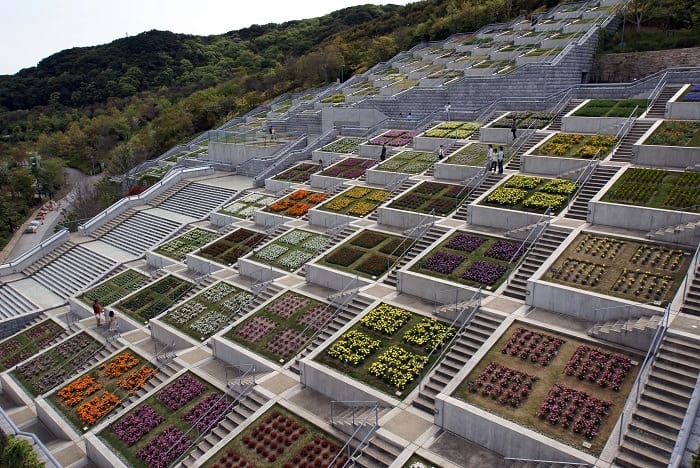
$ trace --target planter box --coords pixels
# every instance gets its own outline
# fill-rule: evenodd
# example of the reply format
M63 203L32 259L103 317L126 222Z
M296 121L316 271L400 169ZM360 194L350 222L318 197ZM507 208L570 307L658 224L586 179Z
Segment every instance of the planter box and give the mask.
M329 228L337 226L358 220L359 218L353 216L340 213L335 213L313 208L308 211L309 217L309 223L313 225Z
M234 223L242 220L242 218L234 217L234 216L221 213L215 211L210 213L209 218L210 222L215 225L220 227L227 226ZM267 179L266 182L271 179ZM147 259L148 261L148 254Z
M316 174L312 174L310 179L310 183L311 187L318 189L325 190L325 189L337 186L349 180L349 179L340 178Z
M65 420L63 415L58 412L43 396L39 396L34 400L36 413L38 420L42 422L50 431L55 436L61 439L71 441L78 442L82 438L81 434L77 433L67 420ZM50 391L58 390L60 385Z
M512 60L524 53L525 51L521 50L499 51L501 50L490 53L489 55L491 60L496 61Z
M442 85L445 81L446 80L443 76L439 78L421 78L419 82L419 86L424 87L436 87Z
M423 224L431 222L434 219L432 215L405 211L381 206L378 209L378 223L403 229L408 229ZM440 219L440 217L435 217L435 219Z
M282 215L261 211L256 211L254 217L255 224L268 228L273 227L286 222L295 219Z
M419 297L431 302L437 302L443 304L455 304L453 303L469 300L474 294L476 288L462 284L406 270L401 270L397 272L397 290L402 293L408 294ZM486 290L482 290L482 294L486 294Z
M235 366L243 366L251 364L255 365L256 374L275 371L279 369L279 366L249 350L242 346L232 342L220 336L213 336L211 339L211 344L213 355L226 363Z
M562 32L564 33L581 32L585 32L594 27L596 23L569 23L563 26Z
M417 136L413 138L413 146L414 150L419 151L437 152L438 149L441 144L447 148L454 142L458 140L451 138L443 138L435 137Z
M495 143L510 144L513 140L512 133L510 128L502 128L482 127L480 130L479 141L485 143ZM517 129L516 134L525 130L526 129Z
M606 10L600 9L590 9L592 10L587 10L582 13L581 18L584 19L596 19L604 17L610 14L611 12Z
M287 275L288 273L266 264L258 263L252 258L239 258L238 263L238 269L241 276L249 277L261 282L266 281L273 280Z
M408 78L411 79L418 80L422 79L428 75L434 71L432 71L428 69L424 66L422 67L414 70L408 73Z
M265 181L265 189L275 193L286 191L288 189L292 186L298 184L297 182L286 181L278 180L274 180L268 177Z
M468 205L468 224L471 224L502 229L506 231L534 224L541 218L541 214L512 210L510 209L479 205Z
M591 161L582 159L545 156L526 154L521 157L521 172L530 174L529 173L547 176L555 176L561 174L580 168L584 167ZM575 181L579 174L578 173L571 176Z
M469 60L464 60L460 61L452 61L445 64L446 69L464 71L474 65L475 61Z
M569 20L576 19L580 18L583 12L581 8L573 11L559 11L554 13L553 18L556 19L565 19Z
M575 133L595 133L609 135L616 135L627 120L625 117L591 117L565 116L561 118L562 132Z
M557 21L555 22L545 22L536 24L534 29L539 32L542 31L560 31L564 26L565 28L566 23L562 21ZM571 31L564 31L567 32L573 32Z
M83 438L85 445L87 458L99 468L128 468L128 466L121 461L121 458L116 455L103 441L94 434L88 433Z
M633 157L632 162L637 165L645 166L683 169L700 164L700 148L650 145L643 145L635 144L633 147Z
M188 268L201 274L210 274L216 271L223 269L224 267L223 265L208 259L196 256L195 252L187 255L186 261Z
M410 72L423 67L426 65L421 61L417 61L412 63L404 64L396 63L394 64L398 70L402 73L407 74Z
M164 344L174 343L174 348L178 350L189 348L194 346L198 346L200 342L174 327L175 326L160 321L157 317L149 321L150 336ZM165 314L162 314L158 317L161 317Z
M529 35L525 36L518 36L514 38L514 45L537 44L538 44L547 36L541 35Z
M666 119L691 120L700 120L700 102L667 102L665 114Z
M325 266L313 263L306 263L306 276L307 282L325 287L332 290L343 291L354 279L356 287L361 287L373 284L372 280L365 279L361 277Z
M477 166L469 166L452 164L437 162L435 165L435 178L461 182L483 172L485 168Z
M578 38L562 38L560 39L543 39L540 44L541 44L541 48L564 48L570 42Z

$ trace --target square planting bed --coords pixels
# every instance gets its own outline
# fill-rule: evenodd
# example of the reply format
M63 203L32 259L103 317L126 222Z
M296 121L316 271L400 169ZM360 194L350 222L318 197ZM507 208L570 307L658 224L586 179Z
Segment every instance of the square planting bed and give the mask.
M266 207L276 200L276 197L259 193L250 193L241 198L238 199L219 210L219 213L243 219L248 219L259 209Z
M597 455L601 452L620 415L623 406L638 371L637 363L629 356L610 349L603 349L569 337L547 332L535 327L523 325L515 322L472 370L455 391L452 396L472 404L590 454Z
M378 162L374 160L362 158L346 158L328 168L319 174L325 176L346 179L355 179L365 174L366 169L370 168Z
M656 302L660 305L664 305L673 299L688 269L690 258L690 252L674 248L591 233L581 233L557 259L542 278L543 280L643 303Z
M621 117L628 118L635 108L637 109L633 117L638 117L647 109L647 100L643 99L626 99L622 100L604 99L592 99L573 113L572 116L583 117Z
M269 205L264 211L292 217L300 217L306 214L308 210L327 198L328 194L299 189L286 197Z
M174 276L169 275L146 287L115 305L115 308L129 315L135 320L139 322L145 322L165 311L180 299L192 287L192 283Z
M246 306L253 300L252 294L224 282L220 282L210 288L200 293L180 306L164 315L160 319L198 340L207 338L233 319L237 315L245 311Z
M357 217L364 217L373 211L383 202L391 197L391 192L384 190L367 188L367 187L356 186L345 191L319 207L320 210Z
M319 251L323 250L330 241L328 236L308 231L296 229L276 239L270 243L256 251L250 258L258 262L268 264L287 271L295 271L317 255Z
M337 439L306 420L292 413L279 405L275 405L251 424L205 464L205 468L233 467L248 468L256 466L303 467L343 467L348 461L347 453L338 454L345 443ZM338 455L333 465L329 464Z
M232 398L210 384L191 373L185 373L154 395L150 397L99 433L99 437L125 460L128 465L136 467L160 468L168 466L191 448L197 433L205 433L214 428L232 409Z
M388 205L389 208L399 209L421 213L430 214L434 209L435 215L445 216L449 214L457 208L457 204L459 200L457 197L462 192L463 186L433 182L423 182L415 188Z
M80 367L81 367L85 360L102 348L101 344L85 333L81 333L53 347L31 360L14 369L11 374L30 394L36 397L52 389L57 385L62 383Z
M600 159L604 159L616 145L618 141L614 136L602 135L589 135L569 133L558 133L547 140L541 145L533 149L530 154L536 155L588 159L594 158L600 152Z
M463 147L448 157L444 162L447 164L466 166L472 166L483 167L486 161L486 157L488 152L488 144L472 143Z
M390 130L370 140L367 144L374 145L381 145L385 144L388 146L398 147L410 144L414 136L416 136L416 132L407 130Z
M123 298L147 284L151 279L147 276L131 269L125 271L109 279L90 289L80 296L80 300L87 305L92 305L95 299L103 306L113 303Z
M700 122L696 121L664 121L656 129L643 143L645 145L671 146L682 147L700 147Z
M434 362L440 352L430 353L435 349L441 347L454 336L454 329L435 320L400 308L383 303L371 310L353 327L316 356L315 360L385 393L398 396L410 393Z
M359 145L364 140L357 138L344 137L337 140L319 149L319 151L326 152L346 154L357 152L356 151Z
M48 401L71 423L75 430L79 433L93 426L122 402L141 389L151 377L158 373L157 369L150 363L139 356L129 351L123 351L101 365L90 370L71 382L61 387L55 392L48 396Z
M238 343L267 358L274 362L286 362L302 350L304 346L311 337L332 315L335 311L336 307L293 292L288 291L271 302L228 332L224 337L234 342Z
M428 137L439 138L464 139L468 138L472 134L482 125L478 122L471 122L450 121L444 122L426 131L422 136Z
M601 199L601 201L672 210L700 212L700 174L692 172L674 172L665 170L638 168L628 168Z
M375 168L381 171L386 171L409 174L419 174L425 171L437 161L437 154L429 152L419 151L404 151L392 157Z
M217 233L202 229L196 228L158 247L155 252L170 258L180 261L184 260L188 254L194 251L204 245L212 241L217 237Z
M319 165L311 163L302 163L288 169L273 177L273 180L301 183L307 182L312 174L318 171Z
M342 271L366 277L377 278L383 275L393 265L409 246L411 241L404 237L375 231L364 230L323 257L319 263Z
M485 287L489 289L496 289L508 276L522 254L521 243L513 241L508 241L484 235L464 232L456 232L434 249L429 252L413 265L412 271L476 287ZM509 264L512 258L513 262Z
M197 255L221 264L231 266L241 257L247 254L261 242L265 238L265 234L246 229L240 228L234 231L223 238L201 249Z
M509 112L508 114L492 123L486 128L502 128L511 129L514 117L516 120L517 129L524 129L528 128L537 129L541 129L547 126L552 117L550 113L537 111L519 111L515 112Z
M34 326L0 342L0 348L2 352L0 356L0 371L6 370L25 360L44 349L58 337L65 330L53 320L44 320Z
M543 213L550 207L553 215L559 213L568 204L568 196L576 191L577 186L575 182L564 179L548 179L530 176L514 175L482 199L481 205L524 211L538 213Z

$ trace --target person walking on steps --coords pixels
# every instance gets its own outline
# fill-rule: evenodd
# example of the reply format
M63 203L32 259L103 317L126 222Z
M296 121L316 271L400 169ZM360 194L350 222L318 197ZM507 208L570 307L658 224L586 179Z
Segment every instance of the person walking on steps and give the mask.
M498 151L497 152L497 160L498 172L499 174L503 174L503 173L504 151L503 146L500 146Z
M497 160L496 153L493 147L493 145L489 144L489 146L487 154L487 161L491 162L490 163L490 166L489 171L495 173L497 170Z
M442 160L444 157L444 145L441 144L438 149L438 156L437 154L438 160Z
M380 161L385 161L386 157L387 150L386 147L386 143L383 143L380 155Z
M514 140L516 139L517 123L517 119L514 117L513 116L511 127L511 132Z
M95 299L93 305L93 313L96 319L96 323L98 327L101 325L101 320L102 308L97 299Z

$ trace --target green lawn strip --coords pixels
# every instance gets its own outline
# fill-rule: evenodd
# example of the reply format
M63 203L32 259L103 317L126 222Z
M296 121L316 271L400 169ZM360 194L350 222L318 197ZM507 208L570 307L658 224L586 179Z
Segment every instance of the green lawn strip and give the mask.
M471 235L477 235L482 238L486 239L478 248L471 252L448 248L449 241L456 235L465 233L466 232L458 231L422 257L410 270L443 279L460 283L477 288L481 287L488 288L488 286L474 281L464 279L461 277L469 268L474 263L478 261L483 261L502 265L506 267L505 273L492 285L490 290L496 290L508 277L517 263L518 258L510 265L505 261L486 256L485 253L500 239L480 234L466 233ZM444 252L453 255L459 255L464 257L464 261L449 274L440 273L423 267L425 261L438 251ZM508 240L512 243L517 244L520 242Z
M432 182L422 182L420 185L392 202L388 207L398 209L420 213L430 214L434 207L436 215L446 216L453 212L457 207L458 200L456 196L463 187L458 185ZM427 187L441 187L436 193L428 194L424 190L432 190Z
M134 367L123 372L120 376L113 378L106 377L99 366L88 371L58 387L47 397L47 401L61 414L65 417L79 434L83 432L83 427L87 426L80 418L77 413L77 409L83 404L107 391L111 392L122 400L129 397L128 392L117 385L117 382L127 376L130 372L135 371L146 365L153 367L138 354L125 350L116 355L128 352L138 359L139 363ZM81 402L72 407L65 404L63 399L58 394L59 391L77 380L88 375L92 376L96 382L102 384L102 388L91 395L84 397ZM97 424L107 415L111 414L113 410L101 417L96 423ZM110 362L110 359L104 362Z
M35 386L41 379L55 377L54 379L59 385L74 372L76 368L76 364L82 365L82 361L88 356L103 346L101 344L85 333L81 333L61 344L40 355L20 366L11 372L16 381L32 395L36 397L45 392L41 392ZM82 346L73 353L63 358L56 349L63 345L68 345L76 341L80 341ZM42 363L43 370L38 373L34 376L28 379L24 378L21 370L26 367L32 368L34 366Z
M381 233L374 231L364 231L342 244L325 256L319 262L320 264L355 275L356 274L362 277L375 279L386 273L386 269L380 272L376 271L374 275L358 269L365 262L374 257L380 258L386 262L386 268L390 267L399 257L400 250L394 251L394 247L389 250L389 245L397 245L395 239L399 242L407 240L404 237L385 233ZM347 249L358 252L358 258L345 266L328 261L342 249ZM358 240L365 232L369 232L375 235L384 236L383 240L379 241L371 247L365 247L357 244ZM393 251L395 255L390 255Z
M401 173L418 174L423 172L437 161L437 154L423 151L405 151L394 156L378 166L374 168L380 170Z
M650 137L646 139L642 144L646 145L677 146L682 147L700 147L700 122L696 121L664 121L654 132Z
M312 441L318 437L328 440L340 450L346 442L340 440L324 431L317 426L303 418L289 411L280 405L275 404L255 421L251 422L249 426L206 462L203 467L210 468L217 464L221 466L227 466L221 458L230 450L243 457L256 466L284 466L290 463L294 465L293 460L298 453ZM283 451L272 465L268 459L256 453L255 449L250 449L243 441L244 437L249 436L257 426L263 422L273 413L278 413L294 421L307 431ZM335 456L334 453L327 463Z
M273 352L266 348L266 344L275 342L279 334L285 330L290 329L302 332L306 329L306 325L299 323L299 319L309 310L317 306L324 306L325 304L305 296L293 293L286 293L276 300L288 295L299 296L309 300L309 304L301 308L286 319L268 309L269 304L264 308L258 311L253 315L227 333L225 337L248 348L256 353L266 357L274 362L285 362L292 358L301 348L304 342L300 342L295 353L285 356ZM258 317L265 317L275 322L276 326L261 339L257 342L248 341L235 332ZM316 331L310 326L303 336L304 341L313 335Z
M628 99L622 100L600 99L593 99L575 112L572 116L591 117L627 117L631 114L635 107L637 107L634 117L637 117L645 111L647 106L647 101L643 99Z
M556 179L545 179L543 178L540 184L538 184L535 188L527 190L527 193L520 202L514 205L502 204L494 202L488 202L488 196L481 201L480 205L527 212L533 213L542 214L546 211L547 207L537 208L533 208L524 206L524 202L530 197L538 193L546 193L541 191L542 187L548 182ZM566 201L557 209L552 209L552 215L556 215L569 205ZM493 194L501 188L505 187L502 185L488 195ZM561 195L565 197L567 196L563 194L552 194L555 195Z
M3 351L0 360L0 371L5 370L41 351L47 343L51 341L58 335L63 332L63 328L51 320L46 320L14 336L0 342L0 347Z
M384 190L372 189L366 194L358 198L346 195L354 190L363 189L360 187L356 187L343 192L317 208L321 210L333 213L343 214L355 217L362 217L366 216L375 210L383 202L391 198L391 193ZM340 209L333 209L337 206Z
M424 348L412 345L403 341L403 335L425 317L411 312L411 318L391 336L387 336L372 329L359 324L353 326L350 330L357 330L381 342L378 349L372 353L356 366L341 361L328 355L328 350L332 344L327 347L315 359L335 370L348 375L355 379L394 397L398 396L407 395L415 388L431 367L441 353L441 350L436 350L425 364L420 374L409 383L402 391L380 378L370 374L369 369L370 365L392 346L398 346L414 354L427 357L429 353Z
M310 175L316 172L319 168L319 164L306 163L302 163L286 170L271 179L275 180L304 183L310 179Z
M188 254L194 251L213 240L217 237L217 233L197 228L178 237L166 243L159 246L154 252L179 261L184 260Z
M633 366L624 380L620 391L616 392L609 388L603 388L595 383L565 375L562 370L579 345L591 345L568 336L561 336L566 342L559 348L557 356L545 367L521 359L516 356L505 355L500 352L514 331L521 326L531 330L549 335L560 336L552 332L516 322L502 336L457 388L453 396L500 416L591 454L598 455L602 450L610 434L616 423L628 394L639 370L638 365ZM598 436L591 441L591 448L587 449L581 444L586 440L583 435L577 434L570 430L551 425L536 416L536 412L552 387L556 383L584 391L589 395L613 403L610 413L601 423ZM468 382L475 380L490 362L496 362L506 367L539 377L527 399L517 408L502 405L496 400L468 391ZM612 349L603 348L607 352L617 352ZM596 344L591 347L601 348Z
M632 292L626 294L619 290L613 289L625 268L630 272L648 273L659 276L670 276L669 286L661 298L662 305L673 299L680 283L684 278L689 265L690 252L685 251L680 258L678 268L674 271L641 264L632 263L632 259L640 247L657 245L637 242L627 239L619 239L608 236L591 235L591 237L602 239L603 244L613 241L625 243L613 257L602 258L598 255L587 254L583 251L576 251L579 246L585 239L586 234L582 233L573 241L548 270L542 279L551 282L584 289L606 295L618 297L638 302L650 302L657 299L653 296L637 295ZM598 284L592 286L588 280L586 285L579 284L585 277L578 281L566 280L557 278L564 270L563 266L567 259L605 265L605 269Z
M135 295L124 300L116 304L115 308L129 315L138 321L147 321L163 312L173 305L176 301L180 299L184 292L192 286L191 282L183 280L171 275L168 275L162 279L148 286L140 291Z
M164 420L156 427L143 436L139 441L130 446L124 443L110 428L124 417L131 412L123 415L102 431L97 435L101 438L118 453L127 460L130 465L136 467L146 467L146 465L141 459L136 456L136 452L145 445L152 438L160 434L164 428L171 424L185 433L192 427L182 419L182 416L199 403L201 399L213 393L222 394L220 390L204 380L191 373L188 373L194 378L204 384L206 390L182 407L176 410L171 410L157 398L157 393L151 396L147 399L136 406L134 410L144 404L150 405ZM186 436L191 440L195 437L196 431L193 431Z
M257 250L250 258L255 261L273 266L286 271L295 271L306 263L306 261L296 266L296 262L290 266L284 263L285 259L290 258L295 256L296 251L305 258L310 255L309 260L314 257L330 241L329 237L324 235L302 230L295 230L290 233L284 235L276 239L262 248ZM296 231L298 231L310 234L308 237L296 244L289 243L284 240L287 236ZM288 250L273 259L263 258L264 252L272 246L279 246ZM311 247L306 243L312 243Z
M238 229L225 237L206 247L199 251L197 255L202 257L224 265L231 266L241 257L249 253L266 235L245 229Z
M636 173L657 171L665 174L660 182L636 182L634 178L622 176L601 199L603 201L662 209L679 210L694 212L700 212L700 174L675 172L662 170L635 168ZM649 189L650 197L642 199L633 199L625 198L623 190L637 185L644 190ZM628 169L630 176L635 173ZM676 203L668 202L677 199Z
M129 269L113 277L90 289L78 297L82 302L91 306L96 298L103 307L119 300L148 283L151 278L134 270Z

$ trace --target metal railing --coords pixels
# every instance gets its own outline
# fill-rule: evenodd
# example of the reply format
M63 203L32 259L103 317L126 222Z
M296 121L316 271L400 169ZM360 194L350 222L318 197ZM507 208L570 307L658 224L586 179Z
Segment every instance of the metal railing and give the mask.
M401 260L408 252L412 250L416 243L422 239L430 230L433 225L432 223L424 225L424 229L423 229L406 248L405 241L400 242L392 251L387 258L387 272L391 274L391 271ZM391 258L394 256L398 257L392 263ZM400 254L396 254L401 250L403 250Z
M336 299L341 298L341 304L344 300L343 298L347 295L353 296L357 294L357 290L360 286L359 281L359 275L356 275L351 281L347 283L342 290L326 297L332 303L336 301Z
M600 160L600 154L601 150L599 149L595 156L591 160L585 167L574 182L576 185L576 189L572 192L568 194L567 199L567 207L571 202L571 201L577 197L579 193L588 181L597 168L599 164Z
M699 373L690 400L677 437L676 442L672 451L668 468L678 468L683 460L684 456L695 420L700 403L700 375ZM691 450L697 450L693 446Z
M9 426L14 435L26 438L31 439L34 444L34 449L45 458L48 465L57 468L62 468L63 465L58 462L50 451L35 433L26 432L19 429L11 418L7 414L4 409L0 407L0 416Z
M460 182L463 187L456 195L455 209L459 208L483 183L488 176L490 171L485 170L476 174L470 178ZM468 190L466 194L462 196L465 190Z
M518 258L524 258L529 250L539 239L544 230L549 226L552 217L551 210L549 206L536 222L524 228L529 229L529 233L508 261L509 265L513 263Z
M163 344L159 349L159 342L156 340L154 343L154 359L161 365L165 364L171 360L176 357L175 350L175 340L172 340L170 344ZM169 357L168 353L172 353Z
M3 276L18 272L24 262L32 261L32 258L54 244L58 243L62 244L69 240L69 233L68 229L64 228L59 231L47 239L18 257L6 263L0 264L0 276Z
M532 459L522 458L504 457L504 460L514 461L518 461L526 463L532 463L552 465L580 466L595 466L588 463L582 462L560 461L546 460Z
M695 277L695 275L700 259L700 243L699 243L691 260L683 283L683 298L685 298L687 294L689 285Z
M647 100L647 105L646 112L648 113L655 102L663 90L667 82L668 78L668 71L664 72L656 86L651 92Z
M255 385L256 383L255 379L256 377L256 368L254 364L246 364L242 365L231 365L225 367L225 376L227 389L232 387L231 382L238 380L238 386L244 386L244 380L249 377L252 378L252 384ZM230 375L236 370L237 375L233 376Z
M339 457L347 450L348 459L342 467L350 466L354 464L353 458L367 446L369 445L368 440L373 436L374 432L379 425L378 420L379 405L378 402L346 401L331 401L331 425L334 421L334 405L339 404L350 405L353 410L352 424L357 426L344 445L330 462L327 466L334 466ZM355 409L359 404L366 408L370 408L374 414L370 411L361 420L357 421L354 416L355 414ZM352 441L356 439L360 441L351 453ZM361 440L358 436L362 430L368 431ZM374 422L369 429L367 427L373 415L374 417Z
M628 117L624 123L618 131L615 136L619 140L617 147L621 144L622 140L627 134L633 125L636 118L635 114L640 106L635 106L633 110ZM616 147L613 152L618 148Z

